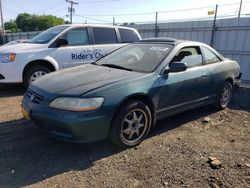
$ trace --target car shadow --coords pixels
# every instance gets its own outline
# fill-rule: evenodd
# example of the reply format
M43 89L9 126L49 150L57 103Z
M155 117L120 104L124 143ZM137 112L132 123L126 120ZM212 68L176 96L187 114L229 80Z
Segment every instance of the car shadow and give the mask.
M248 88L238 88L234 93L232 97L232 99L230 103L229 108L235 110L241 110L245 111L250 112L250 89Z
M18 84L0 84L0 98L9 97L19 96L24 94L26 90L23 86L24 85Z
M36 128L34 125L23 119L12 121L0 123L0 165L0 187L18 187L30 185L37 183L54 176L72 171L83 171L95 165L96 162L123 151L123 150L114 146L111 142L107 141L98 142L86 144L77 144L58 141L48 136ZM160 134L180 127L186 123L191 122L210 115L216 112L211 106L209 106L185 112L159 121L156 126L151 132L148 138L149 139ZM240 105L249 105L249 95L250 90L240 89L234 94L233 99L230 105L230 108L235 109L245 110L249 111L249 106L244 108ZM12 88L16 86L10 86L10 89L15 91L13 95L9 92L8 96L22 95L25 91L20 88L18 89ZM0 92L0 97L5 95Z
M9 187L17 187L31 185L53 176L71 171L83 171L95 165L96 161L101 160L123 151L123 149L118 148L110 142L106 141L84 144L77 144L58 141L48 136L44 133L37 129L34 125L23 119L19 119L21 120L0 123L0 154L1 152L0 161L1 166L0 171L0 186ZM185 123L193 121L205 116L207 116L215 112L211 107L204 107L203 108L189 111L163 120L159 121L156 126L151 132L148 139L150 138L179 127Z
M149 138L160 134L165 132L170 131L179 127L185 124L211 115L212 114L217 112L217 110L212 106L206 106L204 107L203 107L191 110L175 115L168 118L163 119L157 122L155 126L151 132L149 136Z
M115 147L108 141L85 144L77 144L58 141L48 136L36 128L34 125L23 119L20 120L0 123L0 162L1 166L0 171L0 187L18 187L30 185L41 181L47 178L60 174L74 170L82 171L94 165L95 161L105 158L123 150Z
M168 118L166 118L162 120L157 122L156 126L152 131L151 136L154 136L162 133L163 132L169 131L178 127L186 123L191 122L196 120L210 115L217 112L217 110L211 105L212 106L207 106L192 110L184 112ZM240 88L233 92L232 98L228 107L229 109L236 110L240 110L250 112L250 89L246 88Z

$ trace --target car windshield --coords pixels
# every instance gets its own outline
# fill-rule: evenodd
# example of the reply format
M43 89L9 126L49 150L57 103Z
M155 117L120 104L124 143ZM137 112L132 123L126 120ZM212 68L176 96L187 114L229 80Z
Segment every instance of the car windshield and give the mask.
M29 41L29 43L40 44L45 44L52 40L52 39L67 28L70 26L55 26L57 27L53 27L45 31L44 31L33 38Z
M156 68L162 61L170 51L171 50L173 46L168 44L152 44L139 43L135 44L131 44L124 47L106 56L95 63L96 65L105 66L131 71L142 72L151 72L155 70Z

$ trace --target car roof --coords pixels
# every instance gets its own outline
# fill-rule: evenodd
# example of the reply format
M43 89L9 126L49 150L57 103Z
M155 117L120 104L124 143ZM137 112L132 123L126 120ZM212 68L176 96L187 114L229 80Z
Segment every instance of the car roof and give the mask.
M134 43L145 43L164 44L168 44L176 46L184 47L191 46L204 46L211 50L219 57L223 60L225 58L213 48L210 46L204 43L200 42L186 40L182 40L174 38L160 37L155 37L153 38L148 38L142 39Z
M136 29L129 27L120 26L116 25L112 25L98 24L64 24L59 26L65 26L76 27L80 27L84 26L88 27L86 26L93 27L99 27L114 28L121 28L133 30L137 30Z
M170 44L177 45L185 43L187 43L185 44L189 43L193 45L195 44L198 45L204 44L202 43L193 41L183 40L178 39L174 38L160 37L152 37L154 38L149 38L143 39L137 42L138 43L165 43Z

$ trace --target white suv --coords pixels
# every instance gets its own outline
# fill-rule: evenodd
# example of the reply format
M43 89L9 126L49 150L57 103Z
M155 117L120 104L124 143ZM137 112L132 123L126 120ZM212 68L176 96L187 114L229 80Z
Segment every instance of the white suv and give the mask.
M115 26L81 24L73 25L62 25L53 27L41 33L32 39L27 43L20 43L12 45L2 46L0 48L0 83L23 83L27 87L41 76L46 74L63 68L75 66L85 63L90 63L123 46L127 43L138 41L142 38L135 29L125 27Z

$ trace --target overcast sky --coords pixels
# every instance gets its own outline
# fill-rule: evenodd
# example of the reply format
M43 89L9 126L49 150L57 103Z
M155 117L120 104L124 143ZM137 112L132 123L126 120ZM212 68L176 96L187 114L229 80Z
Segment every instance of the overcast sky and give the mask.
M138 22L155 21L155 13L153 12L159 11L159 20L167 20L201 18L208 18L207 14L208 10L213 10L216 4L219 4L219 16L236 15L239 8L239 4L234 4L240 2L240 0L73 0L80 4L75 5L75 14L73 18L73 23L82 23L86 21L89 23L112 23L113 18L114 16L117 23L130 22ZM18 13L26 12L32 14L49 14L57 16L69 21L67 16L69 3L66 3L65 0L2 0L4 21L8 21L11 19L15 19ZM242 14L250 14L250 0L243 0ZM170 12L173 10L181 10L183 9L193 9L195 10L190 10L174 12ZM200 7L206 7L202 9L195 9ZM141 15L136 15L140 13L145 13ZM125 15L127 14L136 14L134 15ZM231 5L224 5L226 4L233 4ZM171 11L169 12L163 12L165 11Z

